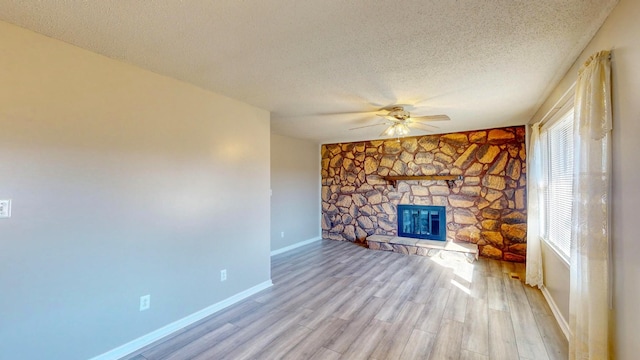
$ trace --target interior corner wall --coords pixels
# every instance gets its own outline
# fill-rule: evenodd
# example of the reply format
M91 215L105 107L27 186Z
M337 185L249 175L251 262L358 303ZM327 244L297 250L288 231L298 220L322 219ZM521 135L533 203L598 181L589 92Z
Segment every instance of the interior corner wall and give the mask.
M637 188L640 181L640 169L637 158L640 153L640 143L637 138L640 133L640 102L636 99L640 89L640 43L637 36L640 32L640 2L633 0L621 0L583 52L540 109L531 122L539 120L571 86L576 81L578 70L591 55L601 50L612 49L613 130L611 139L613 159L612 186L612 239L614 275L614 293L613 310L614 314L615 359L633 359L637 357L638 347L637 335L640 331L640 314L637 310L640 293L640 241L638 241L638 204L640 204L640 193ZM569 271L561 272L545 269L546 281L553 277L564 277L568 283Z
M320 147L317 143L275 134L271 134L271 187L272 191L271 204L271 250L275 251L292 246L305 241L310 241L320 238Z
M270 282L269 212L270 129L268 112L187 84L73 46L0 21L0 199L12 199L12 217L0 220L0 359L85 359L97 356L252 287ZM151 294L151 308L140 313L139 297ZM228 281L220 282L220 269L228 270Z

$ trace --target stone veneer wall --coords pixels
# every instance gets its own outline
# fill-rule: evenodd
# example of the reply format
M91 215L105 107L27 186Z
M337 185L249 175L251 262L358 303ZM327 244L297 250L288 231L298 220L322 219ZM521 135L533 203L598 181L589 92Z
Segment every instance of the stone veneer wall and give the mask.
M442 205L447 207L447 239L479 244L481 256L510 261L525 262L526 250L526 207L525 128L521 126L477 131L396 139L322 145L322 238L362 242L371 234L396 235L397 223L396 204L431 205ZM396 189L381 178L388 175L462 175L465 179L456 181L451 190L445 181L398 181Z

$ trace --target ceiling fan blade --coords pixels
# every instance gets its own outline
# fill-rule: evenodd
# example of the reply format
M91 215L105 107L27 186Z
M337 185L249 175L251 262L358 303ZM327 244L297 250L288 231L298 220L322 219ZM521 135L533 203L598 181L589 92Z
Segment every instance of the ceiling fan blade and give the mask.
M432 131L435 129L439 129L439 127L433 125L417 122L412 122L408 124L411 127L413 127L418 129L422 129L426 131Z
M410 121L409 124L416 124L429 127L435 128L439 128L439 127L434 125L430 122L416 121Z
M431 121L447 121L452 120L446 115L430 115L426 116L413 116L410 118L416 120Z
M382 123L379 123L375 124L363 126L351 128L348 130L353 130L365 128L377 126L383 125L387 125L389 124Z
M369 111L352 111L332 112L320 112L313 115L324 116L333 116L346 115L365 114L363 115L370 114L374 114L378 112L378 110L373 110Z

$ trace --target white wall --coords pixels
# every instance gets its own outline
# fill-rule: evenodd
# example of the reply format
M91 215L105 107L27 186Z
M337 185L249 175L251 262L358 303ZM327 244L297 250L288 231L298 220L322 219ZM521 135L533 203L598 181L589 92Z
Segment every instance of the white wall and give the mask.
M0 359L85 359L102 353L270 279L269 208L269 113L208 91L76 48L0 21L0 199L13 199L13 217L0 220ZM151 293L151 310L138 312L139 296ZM221 268L228 269L228 282L219 282Z
M279 135L271 134L271 187L273 191L271 201L271 249L275 251L308 240L320 238L320 145L312 142ZM285 234L284 238L280 235L283 231Z
M563 318L568 324L569 316L569 297L570 289L569 266L550 246L543 242L542 246L543 266L545 288L551 296L555 305Z
M640 313L637 308L640 297L640 242L638 238L638 206L640 202L640 192L637 187L640 182L640 166L638 162L640 151L640 102L637 97L640 92L640 42L637 37L640 32L640 2L636 0L621 0L599 31L582 53L571 69L546 101L532 121L539 119L576 80L579 67L595 52L606 49L612 49L613 124L614 128L612 133L613 159L612 192L613 213L612 230L614 273L615 350L617 359L633 359L637 358L640 347L636 338L640 331ZM568 279L568 272L544 270L548 281L554 281L555 277Z

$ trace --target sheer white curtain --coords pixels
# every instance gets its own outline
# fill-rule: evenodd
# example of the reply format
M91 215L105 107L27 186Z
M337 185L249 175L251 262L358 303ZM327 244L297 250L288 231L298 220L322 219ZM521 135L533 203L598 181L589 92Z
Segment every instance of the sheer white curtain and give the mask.
M569 347L571 359L609 359L609 298L611 289L610 274L610 191L611 157L610 137L612 126L611 113L610 66L610 51L602 51L592 56L580 70L576 86L574 125L575 140L574 165L573 237L571 247L570 274L570 323L571 335Z
M540 132L540 122L531 125L531 133L529 147L527 173L528 171L527 193L528 200L527 211L527 250L526 273L526 283L532 286L543 287L542 255L541 250L540 221L540 201L542 193L541 184L542 180Z

